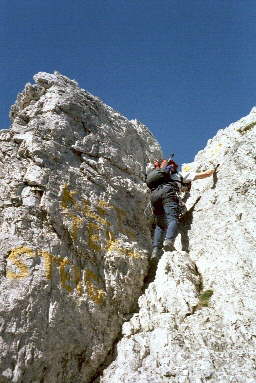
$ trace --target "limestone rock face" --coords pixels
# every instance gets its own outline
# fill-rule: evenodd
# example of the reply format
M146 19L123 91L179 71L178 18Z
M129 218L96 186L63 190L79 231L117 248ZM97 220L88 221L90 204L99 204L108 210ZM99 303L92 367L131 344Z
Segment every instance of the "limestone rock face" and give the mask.
M147 270L150 247L150 231L144 211L148 201L147 189L144 182L145 165L148 160L160 155L160 146L145 126L136 121L129 121L92 95L80 89L76 83L59 74L38 73L35 77L35 85L28 84L18 98L10 113L13 123L11 129L0 132L0 281L1 285L0 344L0 382L27 383L84 383L92 381L105 361L119 333L121 325L135 308Z
M256 194L255 190L256 178L256 137L255 133L256 119L256 111L254 108L249 115L219 132L195 158L195 162L184 166L184 171L194 170L203 171L219 165L217 172L210 178L193 181L190 195L186 195L188 211L181 221L180 233L175 242L176 251L164 253L159 262L155 279L139 299L139 311L123 325L123 336L117 347L117 357L105 371L101 379L101 383L197 383L201 382L224 383L254 383L256 379L256 235Z

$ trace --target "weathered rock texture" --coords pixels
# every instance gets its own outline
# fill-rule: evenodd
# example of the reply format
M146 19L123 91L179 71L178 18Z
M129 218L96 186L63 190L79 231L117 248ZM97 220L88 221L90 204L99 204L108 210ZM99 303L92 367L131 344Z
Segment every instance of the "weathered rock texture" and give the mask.
M184 167L185 172L191 168L201 171L211 168L219 164L218 172L212 177L202 180L194 181L187 203L189 210L182 221L181 233L175 243L177 251L165 253L159 262L156 277L139 300L139 312L123 325L123 339L118 343L116 360L106 369L100 381L104 383L193 383L208 382L217 383L256 383L256 224L256 191L256 139L255 135L256 117L256 108L248 116L220 131L195 158L195 162Z
M135 121L129 121L88 93L80 89L76 83L59 74L38 73L35 77L35 85L28 84L11 111L12 129L0 132L0 223L1 227L0 250L1 315L0 320L0 383L194 383L256 383L256 315L255 154L256 110L216 135L198 155L193 163L184 166L184 171L191 169L202 171L219 164L218 172L212 177L194 182L190 194L185 195L188 211L181 221L180 233L175 244L177 251L164 253L159 263L154 281L150 283L143 294L143 282L148 270L148 257L151 241L149 219L144 213L149 200L144 180L145 162L160 155L160 147L145 126ZM114 358L114 346L119 337L122 324L122 339L117 345L117 354Z
M111 350L123 323L136 306L147 270L150 247L150 232L144 212L148 199L144 180L145 162L160 154L159 145L146 127L136 121L129 121L96 98L78 87L76 83L59 74L38 73L35 77L35 85L28 84L11 110L12 129L0 132L0 227L0 281L1 285L0 350L0 382L31 383L87 383L94 379Z

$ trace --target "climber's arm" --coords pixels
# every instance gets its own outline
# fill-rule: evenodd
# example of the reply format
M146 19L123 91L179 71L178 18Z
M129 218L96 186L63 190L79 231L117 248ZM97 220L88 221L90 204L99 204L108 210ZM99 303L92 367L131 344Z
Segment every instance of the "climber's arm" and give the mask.
M197 173L195 176L194 180L207 178L208 177L212 175L216 172L217 172L217 169L219 165L217 165L215 169L206 171L205 172Z
M210 176L214 173L214 170L211 170L207 171L199 173L196 174L194 180L201 179L203 179Z

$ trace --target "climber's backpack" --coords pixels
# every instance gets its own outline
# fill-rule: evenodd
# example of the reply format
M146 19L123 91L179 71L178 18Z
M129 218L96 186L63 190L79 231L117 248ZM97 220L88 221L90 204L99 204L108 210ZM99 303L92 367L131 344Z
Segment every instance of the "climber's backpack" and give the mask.
M156 188L161 184L165 183L170 182L170 176L169 171L165 168L157 168L153 169L147 174L146 179L146 183L148 187L152 190Z

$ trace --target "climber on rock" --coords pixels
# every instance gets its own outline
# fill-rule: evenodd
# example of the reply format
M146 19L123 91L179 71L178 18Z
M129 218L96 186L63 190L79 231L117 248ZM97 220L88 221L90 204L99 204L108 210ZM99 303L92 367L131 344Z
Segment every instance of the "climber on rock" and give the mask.
M173 154L170 159L161 161L155 160L153 164L148 162L146 169L146 182L151 191L151 203L156 223L153 239L153 247L152 258L156 258L160 256L162 246L165 251L174 251L174 241L177 235L179 212L179 193L183 190L184 186L189 185L192 181L205 178L212 175L217 170L215 169L199 173L191 172L186 172L184 175L182 172L178 172L178 166L172 158Z

